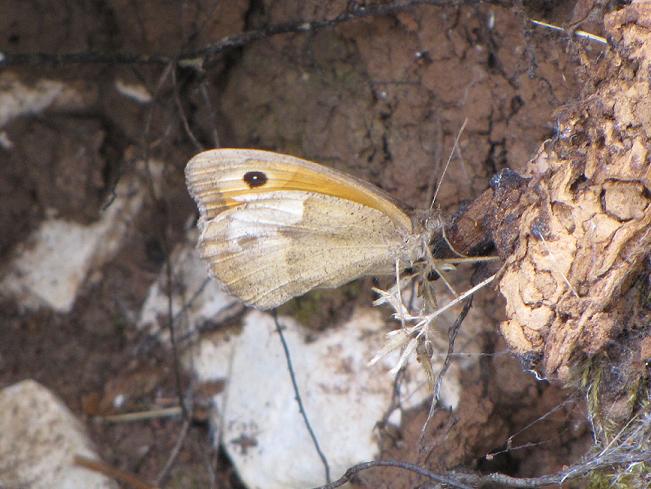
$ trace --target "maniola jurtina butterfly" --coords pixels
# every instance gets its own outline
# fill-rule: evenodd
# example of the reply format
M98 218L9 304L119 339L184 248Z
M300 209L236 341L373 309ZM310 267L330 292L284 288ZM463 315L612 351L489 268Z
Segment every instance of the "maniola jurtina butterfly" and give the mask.
M208 261L212 274L227 291L249 305L261 309L273 308L316 287L336 287L362 276L392 274L398 262L406 267L424 256L427 240L417 220L413 220L385 193L368 183L343 173L303 159L267 151L243 149L217 149L203 152L191 159L186 168L187 186L200 211L199 227L201 232L198 246L202 257Z

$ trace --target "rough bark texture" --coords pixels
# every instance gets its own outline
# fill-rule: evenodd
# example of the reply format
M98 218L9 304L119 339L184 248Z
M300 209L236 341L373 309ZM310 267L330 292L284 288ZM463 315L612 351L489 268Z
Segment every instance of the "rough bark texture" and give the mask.
M651 143L651 9L639 2L606 17L606 24L612 47L605 60L594 67L593 92L560 114L556 137L542 145L538 153L528 164L527 173L532 177L519 204L522 210L515 247L506 260L499 287L507 302L507 320L501 324L501 330L511 347L519 353L541 356L543 375L567 381L576 378L578 362L607 350L612 339L648 337L651 324L647 284L651 241L651 169L649 151Z

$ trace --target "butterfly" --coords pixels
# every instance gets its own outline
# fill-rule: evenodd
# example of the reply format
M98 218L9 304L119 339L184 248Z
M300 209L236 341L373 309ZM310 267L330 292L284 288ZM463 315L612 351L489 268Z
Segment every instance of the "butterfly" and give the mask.
M208 261L211 273L227 292L250 306L264 310L276 307L315 288L334 288L363 276L393 274L397 263L407 266L425 257L428 239L419 220L411 217L387 194L367 182L310 161L274 152L246 149L215 149L200 153L189 161L185 170L187 186L200 211L198 247L201 257Z

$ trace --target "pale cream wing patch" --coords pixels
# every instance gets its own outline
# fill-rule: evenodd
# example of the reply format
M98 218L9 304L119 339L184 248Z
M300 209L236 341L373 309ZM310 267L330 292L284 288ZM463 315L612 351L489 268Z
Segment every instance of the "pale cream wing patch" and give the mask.
M404 245L406 230L380 211L346 200L317 193L296 191L276 191L238 196L239 204L199 223L202 232L199 244L202 257L209 261L212 274L227 290L247 304L260 309L273 308L316 287L336 287L364 275L392 273L394 263Z

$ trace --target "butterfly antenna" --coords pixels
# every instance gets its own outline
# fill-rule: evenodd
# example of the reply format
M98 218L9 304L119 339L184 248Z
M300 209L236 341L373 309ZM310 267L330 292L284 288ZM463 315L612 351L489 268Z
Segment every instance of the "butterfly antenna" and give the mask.
M468 256L456 250L452 243L448 240L445 229L445 226L441 226L441 234L444 241L448 246L451 251L459 257L468 258Z
M404 312L405 308L402 297L402 290L400 280L400 260L396 258L395 265L396 285L397 289L398 303L400 305L400 309L399 313L401 324L402 329L406 328L405 327L405 321Z
M463 124L458 132L454 143L445 166L444 165L443 171L440 177L430 203L430 211L433 207L441 187L444 177L451 162L453 154L458 148L458 143L468 121L465 117Z
M426 248L428 257L429 267L428 265L429 270L432 270L438 274L447 288L452 293L454 297L458 297L458 294L447 279L441 268L437 266L437 262L446 265L446 259L440 260L435 259L430 248Z

